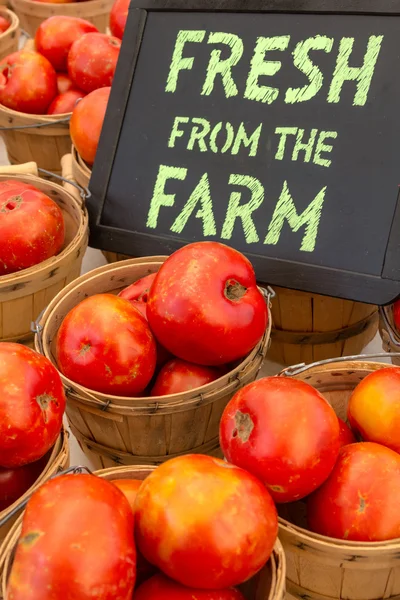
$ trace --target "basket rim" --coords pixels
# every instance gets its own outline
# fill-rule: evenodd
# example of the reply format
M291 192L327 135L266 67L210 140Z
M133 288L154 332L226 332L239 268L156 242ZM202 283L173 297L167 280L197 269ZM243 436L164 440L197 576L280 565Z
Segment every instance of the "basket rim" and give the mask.
M0 35L0 40L5 39L5 38L10 36L10 34L14 32L18 29L20 25L20 21L18 15L14 12L8 9L7 6L0 6L0 12L2 13L6 13L6 14L9 19L10 23L10 27L4 32Z
M20 5L35 6L38 4L43 5L49 8L51 7L54 9L55 6L61 6L57 3L51 2L46 2L31 0L11 0L13 5ZM85 6L97 7L104 8L104 0L85 0ZM113 0L108 0L108 4L112 5ZM103 12L108 13L108 6L106 11ZM59 16L57 15L48 15L51 16ZM79 17L82 18L84 17Z
M92 171L85 162L82 158L74 144L72 144L71 152L72 156L72 160L79 169L81 169L85 176L86 176L90 179L92 172Z

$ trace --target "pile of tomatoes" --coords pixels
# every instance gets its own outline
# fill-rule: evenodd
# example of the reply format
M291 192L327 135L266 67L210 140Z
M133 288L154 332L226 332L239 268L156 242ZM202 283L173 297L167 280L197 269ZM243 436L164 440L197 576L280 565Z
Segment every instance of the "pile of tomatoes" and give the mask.
M264 296L258 288L251 263L240 252L216 242L200 242L187 245L170 256L157 272L135 282L117 296L110 294L97 294L84 299L66 315L58 331L56 349L58 369L69 379L91 390L119 396L132 396L176 394L198 388L217 379L227 372L259 343L265 332L268 320L268 312Z

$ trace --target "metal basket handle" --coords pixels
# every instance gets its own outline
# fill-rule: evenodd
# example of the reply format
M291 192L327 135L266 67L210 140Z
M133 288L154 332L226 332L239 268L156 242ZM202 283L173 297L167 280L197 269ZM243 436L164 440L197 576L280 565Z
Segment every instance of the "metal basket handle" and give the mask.
M400 357L400 352L392 353L380 352L382 353L376 353L363 355L363 354L340 357L328 359L323 360L308 364L304 363L300 363L296 365L290 366L286 368L279 373L279 376L287 376L291 377L297 375L317 366L321 366L341 362L360 360L368 360L376 358L383 358Z

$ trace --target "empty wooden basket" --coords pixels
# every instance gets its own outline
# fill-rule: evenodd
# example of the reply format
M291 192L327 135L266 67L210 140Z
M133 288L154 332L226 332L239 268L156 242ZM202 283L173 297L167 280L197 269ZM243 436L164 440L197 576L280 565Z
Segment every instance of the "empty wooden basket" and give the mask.
M400 595L400 539L384 542L349 542L326 537L308 531L305 527L305 503L300 501L292 504L280 505L279 536L284 548L287 562L287 598L318 600L359 600L398 599ZM331 404L340 418L346 419L347 404L353 390L369 373L388 366L382 363L345 360L341 362L332 360L330 364L288 369L286 375L305 381L320 391Z
M393 317L393 309L391 304L390 306L380 307L379 312L379 328L382 341L382 345L384 350L389 353L400 353L400 335L394 324ZM394 365L400 366L400 357L390 356L391 360Z
M287 289L274 287L275 295L272 301L272 308L273 328L271 334L271 345L268 355L269 359L284 365L296 364L301 362L310 363L316 361L347 355L357 355L374 338L378 329L378 310L376 306Z
M214 453L218 446L219 422L223 411L230 398L240 388L255 379L265 357L270 335L269 329L254 350L230 372L207 385L192 391L174 395L155 397L132 398L107 395L87 389L62 376L67 396L67 417L84 449L88 447L88 442L95 443L89 451L101 453L101 447L106 448L108 453L115 451L122 453L125 463L129 460L131 464L138 464L142 461L157 464L173 455L208 449ZM116 293L136 280L159 269L165 257L151 257L130 260L98 268L67 286L49 305L40 322L42 330L41 336L36 336L36 347L57 366L55 355L55 343L58 330L66 314L83 299L98 293ZM121 454L104 456L102 464L119 464Z
M0 60L1 60L10 54L17 51L19 46L20 32L20 25L19 20L16 14L8 9L4 6L0 6L0 16L4 17L10 22L10 26L5 32L0 35Z

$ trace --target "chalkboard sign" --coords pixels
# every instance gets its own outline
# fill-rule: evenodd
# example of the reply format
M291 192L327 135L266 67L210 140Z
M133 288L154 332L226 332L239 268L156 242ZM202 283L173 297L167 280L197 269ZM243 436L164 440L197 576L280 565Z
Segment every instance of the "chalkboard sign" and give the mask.
M234 1L224 2L190 1L133 1L91 181L91 245L135 256L169 253L194 240L217 240L243 251L253 261L260 282L385 305L400 295L400 0L370 1Z

